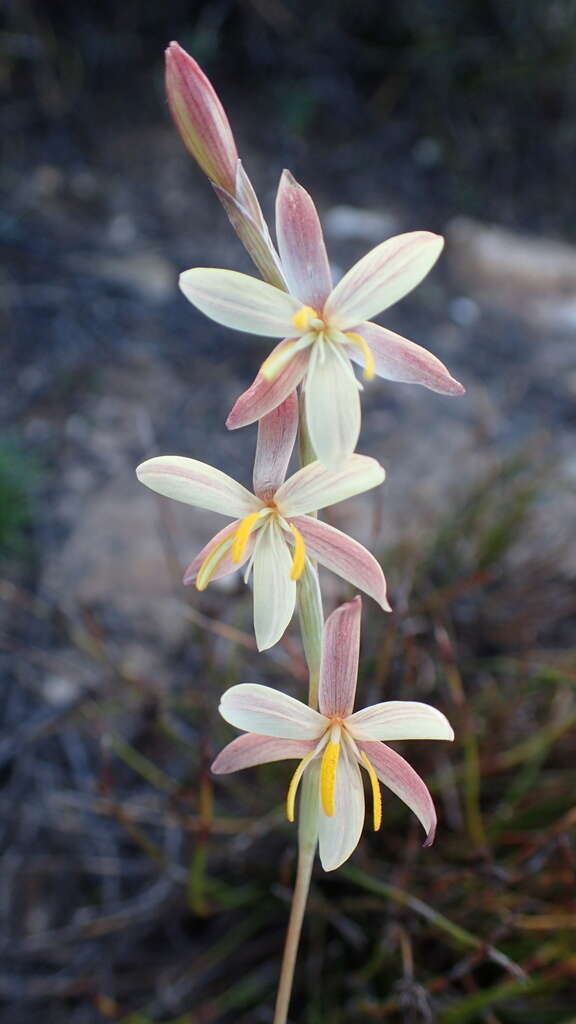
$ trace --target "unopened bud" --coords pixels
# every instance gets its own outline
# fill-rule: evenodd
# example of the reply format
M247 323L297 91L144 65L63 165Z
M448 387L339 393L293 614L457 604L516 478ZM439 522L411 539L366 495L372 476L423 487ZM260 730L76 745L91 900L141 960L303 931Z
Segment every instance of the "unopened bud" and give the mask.
M172 42L166 50L166 85L169 104L176 125L187 148L210 180L234 195L238 156L231 128L221 103L213 87L194 59L176 42Z

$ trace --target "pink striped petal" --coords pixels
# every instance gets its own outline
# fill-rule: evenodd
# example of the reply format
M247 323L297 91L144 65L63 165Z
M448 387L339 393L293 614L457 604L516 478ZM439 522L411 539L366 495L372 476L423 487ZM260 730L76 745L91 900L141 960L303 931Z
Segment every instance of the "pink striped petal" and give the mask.
M302 305L309 305L320 313L332 287L330 270L319 219L313 200L307 192L294 178L288 170L284 170L281 177L276 200L276 229L282 266L290 292L302 300Z
M379 485L385 479L385 471L375 459L357 454L353 454L343 461L338 469L328 469L319 462L312 463L293 474L276 492L276 503L286 517L290 518L322 509Z
M417 231L399 235L389 239L372 250L348 271L336 286L327 301L324 312L334 326L344 330L372 317L390 306L416 287L431 269L440 254L444 243L441 237L426 231Z
M236 429L258 421L282 403L300 383L305 373L309 358L309 349L297 353L272 381L268 381L260 371L252 384L237 400L226 421L227 429ZM294 344L292 339L284 339L272 352L276 353L281 351L288 345Z
M355 739L363 741L421 739L454 740L454 733L445 716L438 710L424 703L412 701L389 701L370 706L350 716L346 724Z
M257 335L282 338L294 332L292 318L302 305L298 300L275 286L235 271L207 268L195 268L181 273L179 281L181 290L188 299L207 316L225 326Z
M295 442L299 419L298 399L296 393L292 392L284 402L260 420L258 427L258 436L253 475L254 492L262 501L267 502L272 499L277 489L284 480Z
M335 814L329 818L320 808L319 817L319 852L322 865L325 871L334 870L347 860L353 852L360 839L364 822L365 808L364 792L360 771L355 759L350 755L345 744L342 744L336 775L335 802Z
M325 718L316 711L292 697L270 687L258 684L240 684L232 687L223 694L219 708L220 714L230 724L240 729L260 735L283 739L318 740L329 724Z
M217 567L211 575L210 581L217 580L238 570L243 566L252 554L258 533L252 532L248 539L242 558L239 562L232 562L231 551L233 537L239 525L239 521L237 520L220 530L203 548L185 570L183 581L185 585L193 584L201 567L207 557L226 539L231 540L228 550L219 562Z
M374 357L375 371L380 377L397 382L414 383L422 385L436 392L447 395L462 395L465 391L464 387L450 375L449 370L437 357L421 346L391 331L371 322L365 322L354 328L367 342ZM359 350L350 345L349 352L350 358L364 366L364 358Z
M363 742L358 746L365 752L373 766L379 779L409 807L418 818L426 832L425 846L430 846L434 840L437 818L432 798L424 782L403 757L386 745L376 742Z
M236 174L237 153L233 136L226 114L213 87L196 62L178 43L172 42L166 50L166 85L169 105L175 122L185 144L206 175L212 180L230 191L234 190Z
M211 766L211 771L215 774L226 774L258 765L293 758L299 759L305 757L315 747L315 741L281 739L249 733L238 737L226 746L218 755Z
M391 611L386 594L386 582L381 566L370 552L360 543L328 524L310 516L300 516L292 520L304 539L309 556L318 560L321 564L373 598L385 611Z
M346 719L351 713L353 708L357 682L362 604L361 598L357 596L353 600L342 605L329 616L325 624L323 633L319 688L319 708L321 713L329 717L334 716Z
M202 462L188 458L176 456L166 456L149 459L136 468L136 475L140 481L154 491L170 498L233 518L241 519L260 509L263 505L253 494L226 474Z

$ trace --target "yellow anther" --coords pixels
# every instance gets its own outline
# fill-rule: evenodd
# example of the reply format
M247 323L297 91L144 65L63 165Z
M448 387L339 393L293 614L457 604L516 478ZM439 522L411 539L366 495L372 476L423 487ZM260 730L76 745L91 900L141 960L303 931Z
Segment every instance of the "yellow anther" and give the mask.
M294 549L291 574L291 579L297 581L301 576L304 570L306 557L306 550L304 540L299 530L292 524L290 524L290 530L294 538Z
M248 540L254 526L260 517L259 511L244 518L240 523L235 535L231 553L232 561L236 564L240 562L244 554Z
M197 575L195 583L196 587L199 591L205 590L218 568L218 567L230 549L231 543L231 537L227 536L215 548L210 551L202 563Z
M289 787L286 800L286 812L288 821L293 822L295 817L295 800L299 784L306 768L316 753L317 752L313 750L300 761L292 777Z
M319 320L317 312L311 306L303 306L292 318L292 322L296 328L303 333L309 329L311 320Z
M364 751L361 751L361 758L370 780L372 789L373 803L373 810L374 832L380 829L382 821L382 801L379 781L374 768Z
M335 807L336 774L340 753L340 743L331 741L326 746L322 759L320 777L320 786L322 806L325 814L330 817L334 815Z
M273 381L290 361L294 357L296 342L288 342L284 347L279 350L274 350L261 365L260 371L266 380Z
M364 370L363 375L364 379L369 380L373 379L375 371L375 367L373 355L371 350L365 339L360 335L353 332L347 332L345 337L351 341L354 345L360 349L364 357Z

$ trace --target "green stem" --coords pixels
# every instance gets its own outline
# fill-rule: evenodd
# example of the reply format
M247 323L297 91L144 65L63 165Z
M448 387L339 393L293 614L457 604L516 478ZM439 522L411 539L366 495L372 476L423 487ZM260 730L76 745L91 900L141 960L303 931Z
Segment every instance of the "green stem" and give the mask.
M296 961L304 916L306 907L315 852L315 842L313 846L299 846L298 866L283 957L274 1016L273 1024L286 1024L291 996Z

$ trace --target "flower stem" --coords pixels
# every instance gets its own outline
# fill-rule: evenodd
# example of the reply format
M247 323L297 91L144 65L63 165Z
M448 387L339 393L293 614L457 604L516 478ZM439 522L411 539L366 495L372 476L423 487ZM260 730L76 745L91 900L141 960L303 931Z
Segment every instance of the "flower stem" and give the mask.
M294 973L302 927L310 884L311 876L315 853L315 843L313 844L299 844L298 866L283 957L274 1015L273 1024L286 1024L292 989Z

